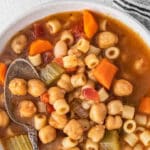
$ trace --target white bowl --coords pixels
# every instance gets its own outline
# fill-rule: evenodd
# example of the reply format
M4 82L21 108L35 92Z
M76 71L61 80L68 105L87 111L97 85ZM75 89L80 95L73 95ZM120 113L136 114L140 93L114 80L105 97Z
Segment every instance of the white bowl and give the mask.
M44 4L27 12L25 12L23 16L21 16L16 20L14 20L14 23L10 25L10 27L5 30L0 36L0 51L4 48L5 44L6 44L13 34L22 29L36 20L40 19L51 14L52 14L60 12L77 10L88 9L105 14L115 18L119 20L128 26L133 30L138 33L148 46L150 47L150 34L148 30L145 27L132 17L116 9L103 5L100 3L93 2L81 0L60 0L56 1L52 1ZM1 147L0 150L2 150Z

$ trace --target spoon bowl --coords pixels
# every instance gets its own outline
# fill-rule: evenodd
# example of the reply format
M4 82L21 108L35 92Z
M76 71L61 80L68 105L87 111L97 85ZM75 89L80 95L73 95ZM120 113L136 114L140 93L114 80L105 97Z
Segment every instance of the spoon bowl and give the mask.
M10 81L16 77L23 78L27 80L35 78L38 79L39 77L38 73L37 72L33 66L26 60L21 58L22 59L17 59L12 62L8 69L8 70L6 74L6 78L4 86L4 92L5 102L5 106L9 116L13 122L23 127L27 130L29 139L30 139L33 149L34 150L38 150L38 146L37 144L38 142L37 137L37 133L36 131L31 125L20 122L15 116L13 112L13 109L12 100L14 96L15 95L12 95L8 87Z

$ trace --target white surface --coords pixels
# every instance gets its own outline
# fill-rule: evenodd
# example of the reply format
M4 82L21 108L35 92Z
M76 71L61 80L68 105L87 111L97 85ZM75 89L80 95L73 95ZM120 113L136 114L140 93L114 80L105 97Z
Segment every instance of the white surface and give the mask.
M5 29L7 28L9 24L11 24L15 19L26 11L27 11L35 7L37 7L37 6L46 2L50 2L52 0L0 0L0 33ZM93 1L110 3L111 0L93 0ZM54 0L57 1L62 1L60 0Z

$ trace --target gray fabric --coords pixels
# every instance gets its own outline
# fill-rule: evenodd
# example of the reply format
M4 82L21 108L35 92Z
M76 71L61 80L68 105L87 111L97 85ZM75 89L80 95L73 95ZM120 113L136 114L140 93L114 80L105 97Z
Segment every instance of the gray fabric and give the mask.
M150 17L146 17L140 14L142 13L146 14L145 13L150 15L150 11L145 11L141 9L139 9L142 8L144 8L150 10L150 0L124 0L128 2L128 4L127 4L121 0L115 0L112 2L110 1L113 6L119 8L119 9L128 13L134 17L138 20L143 24L150 30ZM128 10L125 8L123 8L114 1L121 2L119 3L123 5L121 6L127 7L129 9L134 9L134 7L137 11L141 12L139 13L134 11ZM133 5L132 4L136 5L137 7L132 6L129 6L129 4ZM138 7L141 7L139 8L136 8Z

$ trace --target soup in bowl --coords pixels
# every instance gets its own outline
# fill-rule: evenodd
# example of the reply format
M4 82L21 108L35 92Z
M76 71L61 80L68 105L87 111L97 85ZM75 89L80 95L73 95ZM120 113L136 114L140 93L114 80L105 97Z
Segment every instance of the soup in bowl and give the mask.
M132 149L147 150L150 148L150 69L150 56L149 45L145 43L149 40L148 34L144 28L133 20L137 28L134 30L125 24L114 18L107 13L101 13L85 7L84 9L62 12L47 16L33 22L22 28L11 37L3 48L0 57L0 138L5 150L27 150L33 149L25 129L11 121L4 105L5 101L4 96L4 84L8 89L12 96L13 110L13 115L20 121L31 125L37 132L38 140L38 146L40 150L100 150L128 150ZM26 79L17 75L7 84L5 84L7 70L14 60L21 58L26 60L35 68L39 75L39 79L35 78ZM140 33L135 32L138 29L142 29ZM129 24L133 21L130 17ZM5 34L4 40L9 35ZM109 9L107 7L101 10Z

